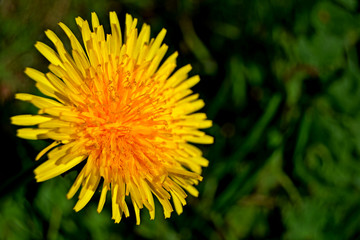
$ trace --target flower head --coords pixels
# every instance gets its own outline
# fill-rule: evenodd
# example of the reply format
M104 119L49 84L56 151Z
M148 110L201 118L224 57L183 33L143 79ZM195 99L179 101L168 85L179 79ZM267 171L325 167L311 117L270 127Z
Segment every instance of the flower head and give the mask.
M165 218L169 217L173 209L170 199L179 215L182 211L182 206L186 204L186 191L196 197L199 192L192 186L202 179L201 168L208 165L208 161L202 157L202 151L189 143L209 144L213 142L213 138L198 130L212 125L204 113L194 113L204 106L204 102L189 89L199 82L199 76L187 77L192 66L188 65L175 71L177 54L176 52L161 62L168 48L163 42L166 32L164 28L155 39L150 39L150 27L144 23L138 34L137 19L133 19L130 15L126 15L126 25L123 38L116 12L110 12L111 34L106 34L95 13L92 13L92 31L87 21L79 17L75 20L82 34L83 46L68 27L62 23L58 23L69 39L71 44L70 54L55 33L50 30L45 32L57 51L38 41L35 46L50 63L48 73L44 74L34 69L28 68L24 72L36 82L36 86L47 98L24 93L15 94L17 99L29 102L39 108L38 115L19 115L11 118L13 124L27 126L37 125L37 128L26 128L18 129L17 136L27 139L51 139L55 141L39 153L36 160L47 154L48 159L35 169L36 180L40 182L56 177L84 161L85 164L67 195L70 199L82 187L74 210L79 211L88 203L101 181L102 185L98 208L98 212L102 211L106 198L107 192L111 191L112 215L115 222L120 222L122 215L129 216L129 210L125 197L132 201L138 225L140 221L140 209L147 208L153 220L155 215L154 196L158 199L164 210Z

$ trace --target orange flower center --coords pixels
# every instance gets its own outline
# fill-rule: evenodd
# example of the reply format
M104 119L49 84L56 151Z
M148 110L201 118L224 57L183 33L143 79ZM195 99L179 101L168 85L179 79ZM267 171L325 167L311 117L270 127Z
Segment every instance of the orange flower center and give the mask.
M171 118L171 109L163 107L166 101L155 79L147 80L142 79L138 80L141 66L134 66L132 70L128 70L131 60L125 59L118 67L115 75L110 78L106 73L106 65L99 66L93 79L89 75L86 81L89 92L85 93L87 97L82 105L77 106L77 110L84 122L77 125L78 134L85 144L86 151L90 153L88 162L100 169L100 174L106 179L116 176L126 179L130 176L140 176L151 181L166 173L163 162L174 162L169 155L169 150L166 146L166 141L172 141L172 135L168 122Z

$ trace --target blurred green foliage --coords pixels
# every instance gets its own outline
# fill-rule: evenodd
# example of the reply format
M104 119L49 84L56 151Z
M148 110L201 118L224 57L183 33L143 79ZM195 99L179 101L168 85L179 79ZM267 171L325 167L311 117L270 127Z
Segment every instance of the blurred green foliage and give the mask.
M0 73L1 134L2 164L0 178L0 239L235 239L360 239L360 67L359 63L360 43L360 6L356 0L335 0L329 1L297 0L226 0L222 1L208 0L146 1L140 0L104 1L66 0L47 1L1 0L0 5ZM95 11L108 31L108 13L111 9L117 11L122 23L127 12L152 26L152 37L163 27L169 30L165 41L170 47L169 53L179 50L179 66L191 63L193 67L192 74L201 74L202 80L195 88L207 102L205 109L215 125L207 131L215 137L215 144L202 148L211 165L203 171L204 180L198 187L200 194L199 198L188 197L188 204L180 217L174 213L170 219L164 220L159 205L155 221L151 221L145 210L142 214L142 224L136 227L133 215L115 225L111 220L110 204L100 214L96 214L97 195L82 212L76 213L72 210L76 199L67 200L65 195L76 175L76 171L40 184L34 182L32 170L37 164L33 159L46 142L21 140L15 137L15 128L9 124L9 116L37 111L32 106L12 100L15 92L37 92L32 82L22 74L25 67L29 66L45 71L48 63L36 51L33 44L38 40L47 42L43 31L49 27L65 39L56 23L62 21L76 32L74 17L90 18L90 12Z

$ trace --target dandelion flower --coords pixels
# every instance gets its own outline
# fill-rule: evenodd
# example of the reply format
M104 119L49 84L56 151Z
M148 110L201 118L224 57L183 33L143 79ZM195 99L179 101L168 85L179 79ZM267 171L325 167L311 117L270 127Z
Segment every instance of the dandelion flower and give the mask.
M39 108L38 115L19 115L11 118L13 124L36 127L18 129L16 136L27 139L50 139L54 141L39 153L36 160L47 154L48 159L34 170L36 181L41 182L56 177L83 162L83 167L66 196L71 199L81 187L77 202L74 208L78 212L88 203L100 184L100 196L97 212L101 212L105 203L107 192L111 191L112 217L117 224L123 216L129 217L128 203L131 199L136 218L136 223L140 225L140 209L147 208L151 219L155 217L154 195L163 207L165 218L169 218L174 206L177 213L181 214L188 193L198 197L198 192L194 186L201 180L201 167L208 166L208 160L202 157L202 152L190 143L205 144L212 144L214 139L198 129L209 128L213 124L204 113L195 113L205 105L198 95L189 89L199 82L199 76L188 77L191 66L187 65L175 71L177 51L162 62L168 47L162 43L167 30L162 29L156 38L150 39L150 26L144 24L138 34L136 18L126 15L125 30L122 34L118 18L115 12L110 12L111 34L106 34L95 13L91 15L92 29L87 21L79 17L75 20L82 34L83 46L77 39L71 30L62 23L58 23L69 39L71 46L71 53L67 51L62 42L52 30L46 30L46 35L55 46L56 51L43 43L37 42L34 46L50 63L46 74L31 68L26 68L25 73L36 82L36 86L47 98L24 93L15 94L16 99L29 102Z

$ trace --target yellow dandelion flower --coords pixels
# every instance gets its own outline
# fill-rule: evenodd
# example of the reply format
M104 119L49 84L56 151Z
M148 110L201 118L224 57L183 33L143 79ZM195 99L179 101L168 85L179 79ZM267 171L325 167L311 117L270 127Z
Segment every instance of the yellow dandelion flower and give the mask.
M87 204L102 181L102 187L97 212L101 212L105 203L107 192L111 191L112 217L117 224L123 216L129 217L129 209L125 197L129 196L134 208L137 224L140 223L140 209L147 208L152 220L155 216L154 195L164 208L164 218L168 218L173 210L171 199L178 215L182 212L187 195L184 190L196 197L199 193L194 186L201 180L201 167L208 166L208 160L202 157L202 151L189 143L212 144L214 139L198 129L208 128L213 124L204 113L194 113L204 106L204 102L189 89L199 82L199 76L188 77L191 66L187 65L175 71L177 51L162 62L168 47L162 43L167 30L162 29L156 38L150 39L150 26L144 23L139 34L136 27L137 20L126 14L126 25L123 38L118 18L115 12L110 12L111 34L106 34L95 13L91 14L92 30L87 21L79 17L75 19L83 37L83 46L68 27L62 23L58 23L71 42L71 54L66 50L62 42L52 30L46 30L46 35L55 46L56 51L43 43L37 42L34 47L50 62L49 72L45 74L31 68L26 68L25 73L36 82L36 87L49 98L23 93L16 94L16 99L27 101L39 108L38 115L19 115L11 118L13 124L27 126L37 125L37 127L18 129L17 136L27 139L51 139L55 141L39 153L36 160L47 154L48 159L34 170L38 182L46 181L67 171L84 161L85 164L66 197L72 198L81 186L81 190L74 210L79 211Z

